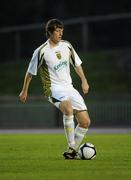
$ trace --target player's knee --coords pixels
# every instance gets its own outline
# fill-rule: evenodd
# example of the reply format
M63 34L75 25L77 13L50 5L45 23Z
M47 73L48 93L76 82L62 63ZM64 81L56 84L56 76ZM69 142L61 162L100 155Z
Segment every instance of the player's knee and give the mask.
M88 118L86 122L86 127L88 128L90 126L91 122L92 121Z
M90 124L91 124L91 120L88 118L87 118L81 123L81 127L85 128L89 128Z
M61 103L60 108L60 109L63 113L64 114L68 116L73 115L73 109L71 104L70 101L65 101Z
M71 106L67 106L65 109L65 113L64 114L68 116L73 115L73 108Z

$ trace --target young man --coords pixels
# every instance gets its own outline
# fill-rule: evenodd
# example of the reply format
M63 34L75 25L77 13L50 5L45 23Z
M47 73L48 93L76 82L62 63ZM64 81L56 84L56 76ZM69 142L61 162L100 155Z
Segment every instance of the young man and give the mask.
M29 85L31 81L33 75L37 75L38 70L41 77L43 89L44 94L52 104L59 108L63 115L63 123L67 140L68 145L68 149L63 153L64 159L76 159L78 155L77 151L84 137L88 130L90 124L90 120L85 103L82 97L77 90L73 87L71 78L70 73L70 63L72 64L81 80L82 84L82 89L84 94L88 93L89 87L85 76L81 66L81 61L77 54L70 43L66 41L62 40L63 33L64 27L62 23L57 19L50 19L46 24L45 28L48 39L47 41L35 50L26 73L22 90L19 96L21 101L25 103L27 98ZM79 124L74 128L74 116Z

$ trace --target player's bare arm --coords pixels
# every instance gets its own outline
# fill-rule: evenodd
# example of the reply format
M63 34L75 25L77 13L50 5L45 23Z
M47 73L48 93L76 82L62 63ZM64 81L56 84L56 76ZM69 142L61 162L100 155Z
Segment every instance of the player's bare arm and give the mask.
M89 89L89 86L86 78L81 65L79 66L78 66L75 68L76 72L80 78L82 83L82 89L84 94L88 93Z
M23 87L21 93L19 95L20 101L24 103L26 102L28 94L28 90L30 82L32 78L32 75L31 74L27 72L25 76Z

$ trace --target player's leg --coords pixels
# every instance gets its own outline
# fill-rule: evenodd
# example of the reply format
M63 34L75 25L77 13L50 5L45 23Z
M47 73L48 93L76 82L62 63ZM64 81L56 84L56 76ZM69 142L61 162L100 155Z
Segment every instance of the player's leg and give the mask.
M58 109L60 109L63 114L63 122L65 133L66 136L69 149L63 154L66 159L73 159L76 153L73 148L75 144L74 137L74 118L72 105L69 96L68 91L69 90L62 87L56 87L52 89L52 96L48 98L49 102L50 102L55 105Z
M65 133L67 139L68 145L69 147L73 148L75 144L74 137L74 120L73 109L70 101L69 100L65 100L61 102L59 106L60 109L63 114L63 122Z
M77 156L77 152L74 149L75 145L74 134L74 120L73 109L70 101L68 100L64 100L66 101L61 102L59 107L63 114L63 122L66 138L67 138L68 146L67 150L63 153L63 155L65 158L66 159L73 159Z
M77 150L83 139L88 130L88 128L90 125L90 119L89 114L88 114L86 105L84 100L80 93L75 89L73 87L72 91L73 92L69 94L71 94L70 97L73 108L75 111L75 116L78 122L78 124L75 130L75 150Z
M80 145L82 141L85 136L85 135L87 132L91 122L89 115L87 111L77 111L75 115L76 120L77 118L78 124L75 129L75 149L77 150Z

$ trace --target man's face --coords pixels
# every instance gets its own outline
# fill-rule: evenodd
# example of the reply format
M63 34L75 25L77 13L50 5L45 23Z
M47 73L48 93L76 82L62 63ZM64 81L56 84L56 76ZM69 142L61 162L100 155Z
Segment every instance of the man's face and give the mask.
M64 29L62 28L56 28L50 36L51 41L55 42L53 43L58 43L62 38Z

